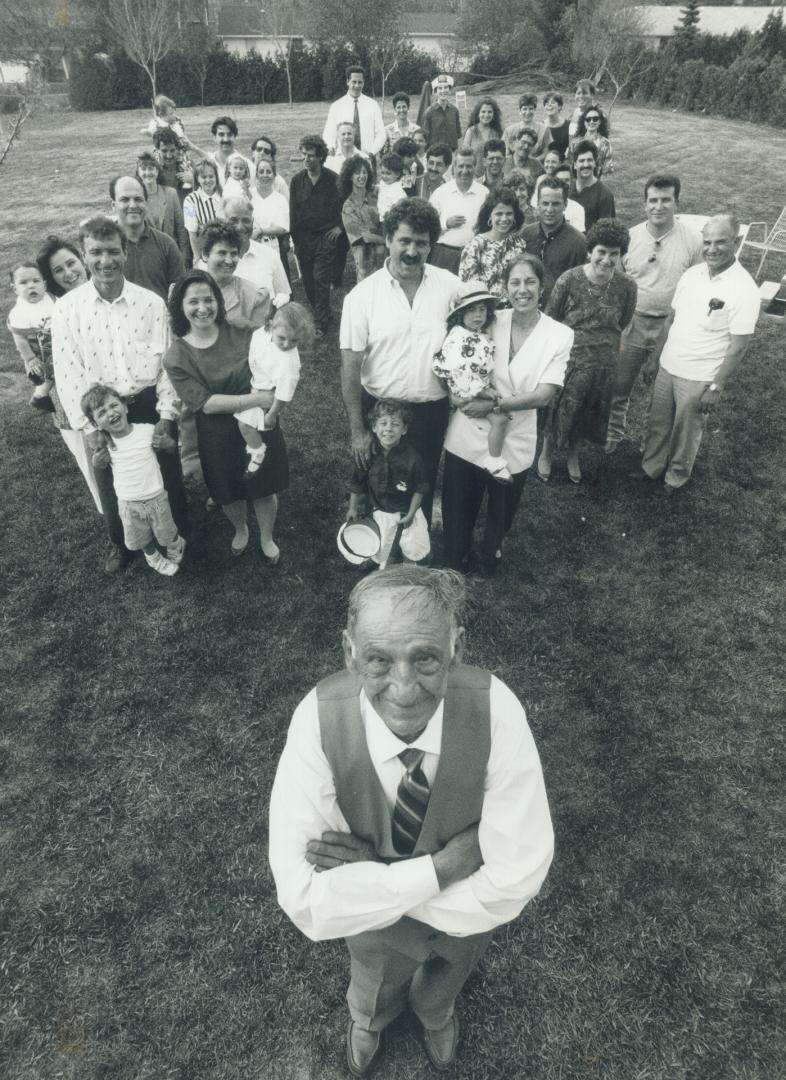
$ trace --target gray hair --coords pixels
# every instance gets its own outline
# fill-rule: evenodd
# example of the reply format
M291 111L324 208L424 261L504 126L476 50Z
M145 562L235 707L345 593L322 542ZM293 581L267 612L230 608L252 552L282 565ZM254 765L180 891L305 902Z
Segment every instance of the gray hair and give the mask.
M244 210L253 212L253 204L248 200L240 196L232 197L226 200L224 207L225 212L230 206L236 205L242 206Z
M706 224L709 224L719 219L725 219L729 224L732 230L732 236L736 239L739 233L740 225L740 221L736 211L729 209L719 211L711 216Z
M398 565L371 573L357 583L350 594L347 623L347 630L351 633L355 626L362 608L377 594L391 590L406 590L401 597L401 601L431 608L447 615L453 627L457 629L462 623L466 602L466 588L463 576L455 571L436 569L414 565Z

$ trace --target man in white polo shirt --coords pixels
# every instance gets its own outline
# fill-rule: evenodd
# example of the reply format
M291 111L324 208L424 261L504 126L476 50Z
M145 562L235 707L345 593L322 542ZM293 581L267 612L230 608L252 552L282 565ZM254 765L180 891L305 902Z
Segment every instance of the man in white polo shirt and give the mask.
M660 345L677 283L687 269L702 262L702 238L700 232L676 219L680 189L679 177L669 174L655 174L645 182L645 204L646 220L630 229L630 245L623 263L626 272L638 286L637 303L633 320L623 334L615 372L605 452L614 453L624 436L630 395L639 373L645 362Z
M441 228L436 209L424 200L414 197L396 202L384 218L385 240L389 256L384 266L354 287L344 301L340 333L342 357L342 392L351 427L351 450L358 466L368 468L372 436L365 420L376 400L384 398L405 402L411 406L413 417L406 439L422 456L431 490L422 503L423 512L430 524L434 488L449 412L445 389L432 370L432 359L444 340L445 326L451 300L460 285L458 278L443 268L426 265L426 260Z
M489 190L474 179L475 156L473 151L461 147L455 154L453 167L454 179L444 183L433 192L430 201L439 214L441 230L438 242L434 244L429 259L432 265L446 269L457 275L462 248L473 238L479 212Z
M655 481L663 477L665 494L672 495L689 480L702 437L708 412L717 406L725 385L746 352L755 329L760 307L759 293L752 276L735 260L739 223L731 211L712 217L703 230L703 263L687 270L679 280L672 303L660 364L655 383L642 464L645 476ZM644 377L650 375L655 357Z

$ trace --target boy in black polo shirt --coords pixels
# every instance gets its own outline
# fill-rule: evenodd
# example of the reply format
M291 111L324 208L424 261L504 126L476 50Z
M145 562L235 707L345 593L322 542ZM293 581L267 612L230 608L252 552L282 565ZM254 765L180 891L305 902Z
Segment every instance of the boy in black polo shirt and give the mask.
M380 532L381 546L373 561L383 568L389 557L397 530L401 525L400 548L405 561L417 562L429 555L430 547L427 522L420 508L423 496L430 491L421 455L403 439L412 415L406 404L388 399L377 400L368 418L373 436L370 465L367 469L355 468L350 485L350 499L347 521L355 521L362 517L362 501L370 500L373 517Z

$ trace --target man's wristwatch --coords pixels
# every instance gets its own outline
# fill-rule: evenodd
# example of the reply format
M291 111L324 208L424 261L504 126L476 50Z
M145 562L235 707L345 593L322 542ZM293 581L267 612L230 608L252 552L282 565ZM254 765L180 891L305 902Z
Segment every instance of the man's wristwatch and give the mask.
M709 386L709 390L712 392L719 392L723 389L718 383L712 382Z

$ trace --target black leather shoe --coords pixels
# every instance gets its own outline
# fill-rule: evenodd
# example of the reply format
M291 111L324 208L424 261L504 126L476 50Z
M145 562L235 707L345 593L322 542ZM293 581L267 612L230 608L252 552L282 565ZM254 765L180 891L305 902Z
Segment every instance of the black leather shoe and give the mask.
M346 1037L346 1052L348 1069L353 1076L358 1077L366 1076L374 1064L379 1054L381 1043L381 1032L368 1031L358 1026L354 1021L350 1020L348 1025Z
M445 1071L451 1068L455 1060L459 1039L459 1021L455 1013L444 1027L439 1029L433 1029L423 1028L423 1042L428 1057L433 1067L439 1071Z
M111 575L123 571L129 564L133 557L131 552L124 548L117 545L113 545L104 563L104 572Z

